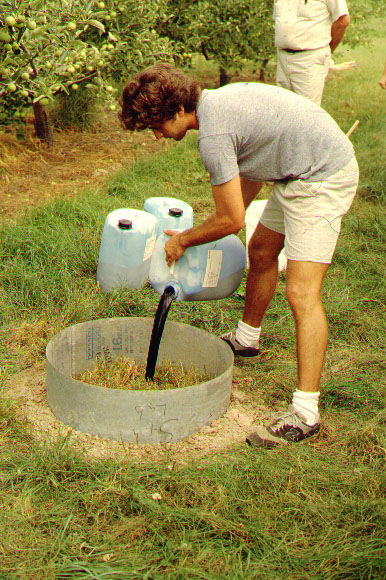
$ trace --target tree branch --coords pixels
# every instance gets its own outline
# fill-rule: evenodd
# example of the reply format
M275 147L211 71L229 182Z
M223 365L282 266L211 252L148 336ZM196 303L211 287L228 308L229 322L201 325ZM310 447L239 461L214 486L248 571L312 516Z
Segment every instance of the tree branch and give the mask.
M29 62L33 71L33 75L32 78L36 78L38 75L38 71L35 64L33 59L38 55L36 55L33 57L26 48L24 44L25 43L20 43L20 47L23 51L26 54L30 57Z

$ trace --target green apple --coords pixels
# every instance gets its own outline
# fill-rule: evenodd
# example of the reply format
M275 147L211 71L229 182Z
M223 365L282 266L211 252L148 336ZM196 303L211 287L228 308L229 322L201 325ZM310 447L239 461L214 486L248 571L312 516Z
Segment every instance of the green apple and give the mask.
M0 30L0 41L2 41L7 43L11 40L11 36L9 34L6 30Z
M35 30L37 26L36 22L33 20L29 20L27 23L27 28L31 30Z
M12 27L16 25L16 20L13 16L9 16L5 18L5 24L10 27Z
M17 89L16 85L14 84L16 83L9 83L7 86L8 93L9 92L15 92Z
M68 29L73 31L76 30L77 27L75 22L69 22L67 26Z
M71 89L74 91L77 91L79 89L79 85L75 83L71 85Z
M30 76L28 72L22 72L24 73L20 73L22 74L20 75L22 79L27 80L31 77Z

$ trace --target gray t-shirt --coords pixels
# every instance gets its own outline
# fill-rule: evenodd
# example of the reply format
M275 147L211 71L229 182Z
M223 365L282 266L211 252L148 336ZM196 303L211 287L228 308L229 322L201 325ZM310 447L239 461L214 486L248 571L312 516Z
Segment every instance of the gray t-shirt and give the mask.
M220 185L234 178L239 174L246 179L253 181L280 181L301 179L312 182L319 181L332 175L346 165L354 157L354 151L350 141L329 114L310 100L282 88L261 83L235 83L213 90L203 90L196 112L199 124L198 145L202 161L210 176L211 185Z

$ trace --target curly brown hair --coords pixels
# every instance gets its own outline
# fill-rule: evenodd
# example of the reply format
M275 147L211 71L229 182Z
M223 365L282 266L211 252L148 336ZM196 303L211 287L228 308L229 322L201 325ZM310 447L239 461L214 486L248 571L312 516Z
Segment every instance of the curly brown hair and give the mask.
M149 67L139 73L128 83L124 89L121 101L122 109L118 116L126 129L131 130L142 130L148 128L156 128L166 120L173 119L183 105L185 112L189 113L195 110L199 99L200 91L198 84L187 76L182 71L167 63L160 63Z

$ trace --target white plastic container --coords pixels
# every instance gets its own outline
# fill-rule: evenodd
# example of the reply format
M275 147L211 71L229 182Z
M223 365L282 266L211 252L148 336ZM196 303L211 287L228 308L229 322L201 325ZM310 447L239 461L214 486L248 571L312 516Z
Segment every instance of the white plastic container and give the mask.
M153 215L157 218L157 237L162 234L164 229L179 230L184 230L193 227L193 210L191 206L180 200L169 197L152 197L145 200L143 210Z
M149 274L149 282L161 296L167 286L171 286L175 289L177 301L192 301L221 299L231 295L240 285L244 272L246 261L246 254L244 246L240 239L234 235L227 236L214 242L188 248L180 259L169 268L166 263L164 247L166 242L170 237L163 233L157 240L154 251Z
M157 219L152 215L146 212L134 209L121 208L113 211L106 218L102 234L97 271L97 281L102 290L109 292L116 288L140 289L148 279L150 264L156 238L156 231Z
M253 234L262 214L266 204L268 200L254 200L249 206L246 211L245 219L246 227L246 245L248 249L249 241ZM287 259L284 248L280 253L278 257L278 272L282 271L286 269ZM249 260L247 256L247 267L249 267Z

